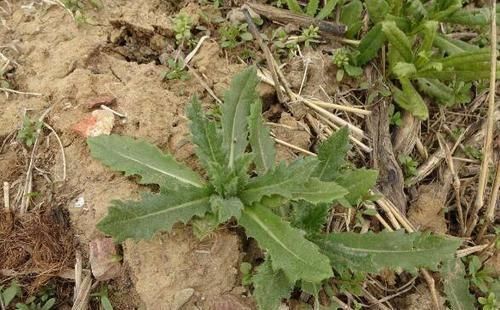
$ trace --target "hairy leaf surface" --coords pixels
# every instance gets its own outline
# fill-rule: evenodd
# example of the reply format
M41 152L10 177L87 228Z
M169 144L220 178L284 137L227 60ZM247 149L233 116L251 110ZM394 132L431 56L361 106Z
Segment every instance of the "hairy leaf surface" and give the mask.
M428 109L426 104L420 95L416 90L411 83L408 78L400 78L400 83L402 84L403 90L399 90L398 88L394 86L391 88L393 92L393 96L396 103L416 117L423 120L427 119L429 114Z
M266 250L271 257L273 270L277 271L281 269L292 283L300 279L311 282L319 282L332 276L332 271L328 261L328 258L321 254L317 246L304 238L304 232L294 228L288 223L283 220L269 209L259 204L253 206L244 208L239 222L245 229L247 235L255 238L258 242L260 247Z
M283 163L280 164L266 174L250 179L244 190L240 193L239 197L246 205L250 205L261 200L265 196L279 195L288 198L292 198L292 194L295 189L309 179L309 177L318 163L314 158L306 158L297 160L288 166Z
M163 187L173 188L177 186L188 186L203 187L204 183L198 175L190 169L179 163L171 156L163 153L155 146L143 140L135 139L130 137L114 135L107 136L89 137L87 140L92 156L111 168L118 171L123 171L126 176L137 175L141 177L139 184L158 184Z
M475 299L469 290L469 280L465 278L466 276L465 268L463 262L459 259L450 259L452 260L445 261L441 269L441 275L443 280L444 290L452 310L466 310L475 308Z
M113 201L108 211L108 215L96 225L103 232L112 236L118 243L128 238L137 239L147 239L152 237L154 233L160 230L169 231L174 223L181 222L186 223L194 216L203 216L209 209L209 202L210 194L209 190L191 187L176 191L166 191L159 194L144 194L141 201Z
M265 126L261 115L262 111L262 102L258 99L257 102L251 106L251 112L249 122L250 135L249 138L252 149L255 156L254 161L258 172L261 174L265 173L274 167L275 157L276 152L274 142L271 138L269 129Z
M375 186L377 179L378 175L378 171L374 170L366 169L346 169L341 172L338 177L335 178L335 182L344 188L349 192L344 198L352 205L356 204L359 199L363 196L367 194L369 190Z
M252 278L254 289L253 294L260 310L278 310L281 304L281 300L288 298L295 284L289 280L285 275L282 270L274 271L272 265L270 258L268 257L261 265L256 268L257 272Z
M435 38L433 44L440 49L445 52L449 55L453 55L462 53L468 51L478 50L480 48L475 45L470 44L463 41L447 37L448 36L438 34Z
M293 200L304 200L313 203L325 203L332 202L337 199L344 197L348 192L347 190L338 184L332 181L327 182L321 181L317 178L310 178L308 181L301 184L297 184L291 191Z
M323 253L329 257L333 267L340 265L356 271L377 272L384 268L394 269L399 267L412 273L416 273L419 268L428 268L435 271L441 262L453 258L456 250L461 243L459 239L439 236L421 232L406 234L402 231L394 232L383 231L379 233L370 233L361 234L348 232L344 233L332 233L328 235L314 237L314 242L319 245Z
M331 204L326 203L314 204L304 201L298 201L291 206L293 206L292 221L293 226L303 230L310 234L319 233L322 229L326 222L328 218L328 214L331 207Z
M312 17L314 17L318 9L320 0L309 0L306 7L306 14Z
M365 2L369 16L371 20L373 23L377 23L383 21L386 15L388 14L389 10L389 4L384 0L366 0Z
M217 215L218 222L223 223L230 219L234 216L237 220L241 215L241 211L244 206L241 200L236 197L225 198L215 195L210 198L210 205L213 213Z
M259 81L255 67L249 67L234 77L231 83L230 89L225 93L224 100L222 107L222 118L223 140L224 146L227 150L228 166L232 168L237 157L243 154L248 143L248 117L250 110L250 105L255 102L258 97L257 93L255 89Z
M386 21L382 23L382 30L388 40L391 44L392 48L396 49L406 62L411 62L413 58L412 51L412 45L409 38L406 35L401 29L399 29L394 21Z
M225 155L222 146L222 139L217 130L215 123L208 120L202 110L201 105L196 97L193 98L187 109L187 115L191 122L190 127L191 131L192 141L197 147L196 152L198 157L206 169L208 168L210 162L217 163L224 166L225 160Z
M338 172L345 162L345 158L350 147L349 142L349 132L347 127L343 127L333 134L319 146L318 153L318 157L319 163L313 175L323 181L332 181L338 176Z

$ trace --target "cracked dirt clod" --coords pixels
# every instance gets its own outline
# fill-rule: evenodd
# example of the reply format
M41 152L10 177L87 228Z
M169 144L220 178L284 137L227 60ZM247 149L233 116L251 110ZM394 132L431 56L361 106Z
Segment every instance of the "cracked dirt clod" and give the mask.
M116 248L111 238L98 238L91 241L89 245L89 260L91 267L92 273L98 281L105 281L117 277L120 273L121 266Z
M418 190L418 195L416 200L409 209L408 214L408 219L420 230L428 230L437 233L445 234L447 232L447 228L444 211L444 208L446 204L446 198L447 192L442 192L442 185L438 183L434 184L420 186Z

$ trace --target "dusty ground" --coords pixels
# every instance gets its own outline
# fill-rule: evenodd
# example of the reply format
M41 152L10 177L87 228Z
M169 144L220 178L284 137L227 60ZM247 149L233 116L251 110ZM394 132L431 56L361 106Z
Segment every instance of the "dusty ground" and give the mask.
M55 129L62 141L66 157L67 179L62 182L62 156L53 136L47 143L51 161L43 161L45 169L49 169L54 182L53 194L70 213L73 226L83 253L87 251L89 241L100 235L94 224L105 215L110 200L137 197L138 187L121 175L113 173L91 158L84 139L72 130L72 126L89 113L86 102L100 96L110 95L118 98L114 109L128 117L116 120L113 132L144 138L175 154L181 160L189 162L193 151L186 143L186 123L183 116L185 105L192 94L197 93L204 99L203 87L193 79L182 84L163 84L160 77L166 67L158 65L158 57L173 40L167 33L168 16L183 6L183 2L149 0L144 1L110 1L98 12L86 11L95 25L77 26L66 11L58 6L35 6L33 10L21 8L27 1L12 1L12 13L1 17L7 22L0 29L0 46L11 45L16 49L3 50L18 62L14 77L17 90L41 93L42 97L10 94L8 100L2 93L0 99L0 136L2 140L21 126L24 110L32 110L30 115L39 116L46 108L53 108L44 120ZM238 267L241 258L239 238L234 233L223 230L201 244L187 229L179 228L169 235L162 235L150 241L137 243L127 242L123 248L124 262L130 272L130 278L140 299L119 307L123 309L145 305L149 309L176 309L186 303L207 309L242 294L242 290L237 288ZM231 76L242 66L227 64L216 43L208 40L202 52L191 63L204 74L220 97ZM3 181L14 182L22 174L24 161L19 158L20 149L15 140L11 138L0 154L0 169ZM42 159L40 154L35 162L42 166ZM84 202L82 208L74 206L77 201Z

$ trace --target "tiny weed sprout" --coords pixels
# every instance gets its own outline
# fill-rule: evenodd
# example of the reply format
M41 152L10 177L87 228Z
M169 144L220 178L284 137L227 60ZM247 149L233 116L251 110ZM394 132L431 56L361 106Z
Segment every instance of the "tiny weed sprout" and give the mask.
M339 82L343 79L345 73L352 77L360 76L363 72L361 68L354 66L350 64L350 55L346 48L339 48L333 53L332 60L333 64L337 67L337 73L336 77Z
M236 47L245 42L250 41L253 39L252 35L247 31L248 26L246 23L238 24L229 23L220 28L221 42L221 48L227 48L231 49Z
M37 132L41 129L43 124L39 121L31 120L29 117L25 116L22 127L19 131L17 136L19 140L23 142L26 146L30 147L34 144L37 137Z
M179 46L183 46L185 44L192 45L192 35L191 30L193 26L191 18L187 13L182 12L173 17L174 29L175 37L176 41Z
M398 157L399 161L402 166L404 173L406 177L411 177L416 175L417 173L418 162L416 161L410 156L402 154Z
M166 80L182 80L182 81L186 80L190 77L184 67L184 62L181 58L176 60L172 58L171 58L167 60L167 65L168 63L169 70L163 73L163 79Z
M251 284L255 299L260 309L278 309L282 299L286 299L297 286L317 299L320 289L339 291L339 287L328 279L335 277L358 284L369 273L376 273L385 268L406 270L416 274L419 268L437 269L441 262L452 259L457 248L462 242L458 239L418 232L405 235L402 231L358 234L351 232L324 232L332 206L352 207L364 200L377 178L377 171L354 168L344 159L350 148L347 128L342 128L320 145L317 157L300 158L290 163L276 163L274 143L261 115L263 106L256 90L259 81L255 67L250 67L235 76L229 89L225 94L220 119L214 120L206 115L195 96L187 106L187 115L190 121L191 136L200 165L206 172L207 177L202 177L153 145L142 140L116 135L92 137L87 140L92 156L111 168L129 175L139 175L138 184L159 184L159 193L145 192L140 201L112 201L108 213L98 224L98 228L118 241L151 238L157 231L170 231L175 223L192 223L195 234L205 236L219 225L231 221L241 226L248 237L254 238L267 255L265 261L254 268L244 264L241 269L246 284ZM387 255L396 251L399 255Z

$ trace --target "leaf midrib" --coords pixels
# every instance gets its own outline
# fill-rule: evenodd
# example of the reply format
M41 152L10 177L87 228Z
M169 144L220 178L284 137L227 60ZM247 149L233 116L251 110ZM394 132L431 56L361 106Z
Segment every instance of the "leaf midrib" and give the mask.
M165 213L167 213L191 206L202 202L205 200L209 203L209 197L207 196L208 197L203 197L196 200L194 200L187 202L182 203L174 207L164 209L152 213L148 213L138 217L135 217L117 221L112 222L115 223L125 223L144 219L152 216L156 216Z
M117 154L125 158L137 163L145 166L151 169L160 173L171 177L180 181L194 186L200 188L203 186L202 184L192 181L177 175L170 173L159 168L146 163L135 158L129 156L119 151L115 151Z

